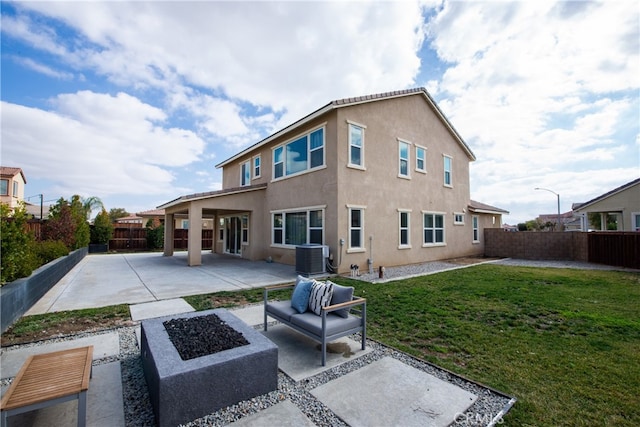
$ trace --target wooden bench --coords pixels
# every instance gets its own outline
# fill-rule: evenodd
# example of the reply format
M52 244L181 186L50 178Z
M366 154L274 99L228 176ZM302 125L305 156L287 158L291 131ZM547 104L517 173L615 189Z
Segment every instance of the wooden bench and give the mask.
M88 389L92 363L93 346L84 347L30 356L20 370L1 401L1 426L6 427L10 416L46 407L78 398L78 415L77 426L86 426L86 394Z

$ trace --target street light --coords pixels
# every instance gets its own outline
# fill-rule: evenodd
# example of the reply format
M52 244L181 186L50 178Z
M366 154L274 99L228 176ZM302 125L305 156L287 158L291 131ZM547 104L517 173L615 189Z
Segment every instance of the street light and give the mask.
M561 225L560 200L560 195L557 193L549 189L536 187L534 190L542 190L547 191L556 195L557 197L557 217L558 231L561 231Z

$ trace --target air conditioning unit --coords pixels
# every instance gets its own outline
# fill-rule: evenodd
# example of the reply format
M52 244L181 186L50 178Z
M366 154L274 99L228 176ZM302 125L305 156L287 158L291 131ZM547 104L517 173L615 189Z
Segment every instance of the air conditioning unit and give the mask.
M306 276L319 274L323 274L326 272L325 265L326 259L328 256L328 246L312 244L308 244L304 245L296 246L296 273Z

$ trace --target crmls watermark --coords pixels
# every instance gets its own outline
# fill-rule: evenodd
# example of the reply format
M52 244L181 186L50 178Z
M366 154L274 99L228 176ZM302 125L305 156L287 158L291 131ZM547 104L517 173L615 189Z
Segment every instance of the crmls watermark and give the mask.
M485 426L491 424L503 424L504 420L500 418L496 420L494 418L491 414L487 414L475 413L471 412L469 413L456 413L454 417L454 424L459 425L469 425L473 426L477 425L481 425Z

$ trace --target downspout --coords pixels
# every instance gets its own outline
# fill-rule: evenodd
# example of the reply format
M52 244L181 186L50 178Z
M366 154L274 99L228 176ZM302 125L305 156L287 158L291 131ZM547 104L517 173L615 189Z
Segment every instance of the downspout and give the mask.
M373 274L373 244L372 246L373 237L371 234L369 238L370 244L370 257L367 262L368 262L368 266L369 268L368 270L369 274Z

